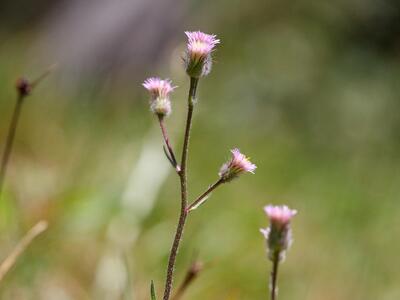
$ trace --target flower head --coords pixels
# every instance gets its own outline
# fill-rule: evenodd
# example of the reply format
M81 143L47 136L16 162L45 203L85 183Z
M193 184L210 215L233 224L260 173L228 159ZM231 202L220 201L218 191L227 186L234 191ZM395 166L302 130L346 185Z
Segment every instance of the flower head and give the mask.
M231 150L232 156L231 160L224 164L219 171L219 175L221 179L226 182L230 181L237 177L243 173L249 172L254 174L255 168L256 170L256 165L250 162L249 158L248 158L237 149Z
M264 207L264 210L270 220L270 222L279 227L287 226L290 222L293 217L297 214L297 210L292 210L287 206L285 205L281 206L277 206L269 205Z
M285 257L285 252L290 246L292 242L290 223L292 218L297 214L297 211L291 209L287 206L277 206L269 205L264 207L264 210L268 217L270 221L270 226L264 229L260 229L260 232L263 234L267 241L267 246L269 254L269 257L272 261L276 256L280 261Z
M187 49L186 54L185 60L186 71L188 75L192 77L197 78L208 75L210 73L212 65L212 59L211 54L214 49L216 45L220 43L220 40L216 38L216 35L211 35L199 31L191 32L185 32L188 39Z
M144 88L148 90L150 94L150 107L153 113L154 113L161 117L168 116L171 112L171 103L169 98L169 94L177 87L172 86L172 82L167 79L163 80L157 77L153 77L145 80L143 84Z

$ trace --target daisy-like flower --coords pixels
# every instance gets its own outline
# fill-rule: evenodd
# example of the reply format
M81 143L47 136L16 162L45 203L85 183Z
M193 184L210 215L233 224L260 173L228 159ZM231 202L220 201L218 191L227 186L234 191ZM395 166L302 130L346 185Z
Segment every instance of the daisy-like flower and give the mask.
M287 205L279 206L268 205L263 208L268 217L270 221L270 226L264 229L260 229L260 231L264 236L266 238L269 257L273 261L277 255L279 260L283 260L285 256L285 252L290 246L292 242L292 237L290 225L291 220L297 213L297 211L290 209Z
M254 174L255 168L256 170L256 165L250 162L249 158L248 158L237 149L231 150L232 156L231 160L224 164L221 168L219 172L219 176L224 182L228 182L236 178L243 173L249 172Z
M210 73L212 65L212 59L211 54L214 49L216 45L220 43L220 40L216 38L216 35L212 35L204 33L199 31L193 32L185 32L188 40L186 55L184 59L187 74L193 78L197 78L208 75Z
M143 84L144 88L148 90L150 94L150 107L152 112L161 117L168 116L172 111L171 107L171 103L169 98L169 94L177 87L172 86L172 82L167 79L163 80L157 77L153 77L145 80Z

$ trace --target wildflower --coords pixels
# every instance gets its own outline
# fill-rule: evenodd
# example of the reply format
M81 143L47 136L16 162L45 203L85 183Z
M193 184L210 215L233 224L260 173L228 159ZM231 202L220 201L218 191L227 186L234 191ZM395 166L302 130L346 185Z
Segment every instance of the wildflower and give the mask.
M163 80L157 77L153 77L145 80L143 84L144 88L148 90L150 94L150 105L151 111L160 117L168 116L172 111L171 107L171 103L169 98L169 94L177 87L172 86L171 81L167 79Z
M249 172L254 174L255 168L256 170L256 165L250 162L249 158L247 158L244 154L240 153L239 149L231 149L232 156L231 160L224 164L219 171L219 175L221 179L225 182L229 182L243 173Z
M285 255L285 251L289 248L292 242L290 223L291 219L297 214L297 211L291 209L287 206L277 206L269 205L264 207L264 210L268 217L270 221L270 225L265 229L259 229L266 239L269 257L272 260L276 259L283 260Z
M196 78L208 75L210 73L212 65L212 59L211 54L214 49L216 45L220 43L220 40L216 38L216 35L211 35L198 31L194 32L185 32L188 40L186 55L184 59L187 74L191 77Z

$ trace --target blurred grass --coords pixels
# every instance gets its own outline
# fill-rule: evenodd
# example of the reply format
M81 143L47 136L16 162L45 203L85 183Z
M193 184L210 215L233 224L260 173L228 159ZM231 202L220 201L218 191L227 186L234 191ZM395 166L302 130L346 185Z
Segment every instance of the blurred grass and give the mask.
M215 180L219 167L229 156L229 148L238 147L252 158L258 167L256 175L248 175L217 190L207 204L193 213L189 221L177 266L178 283L195 254L206 263L206 268L188 292L186 299L266 299L269 264L266 258L263 239L257 229L268 224L261 207L268 203L286 203L300 211L293 224L295 241L280 272L280 298L285 299L398 299L400 274L395 260L400 250L398 201L400 192L399 151L399 59L397 46L386 46L365 30L374 24L374 6L371 1L343 1L327 4L305 1L294 3L267 2L244 6L235 2L223 13L228 1L221 1L212 12L202 4L197 16L208 15L210 30L218 34L223 42L216 54L216 63L210 76L200 82L190 154L190 194L193 199ZM145 93L140 90L140 81L129 86L85 82L77 89L69 92L62 84L62 77L55 75L40 86L26 101L6 183L6 192L0 204L0 257L5 257L23 234L41 217L50 221L49 231L33 243L4 281L0 299L107 299L107 294L99 294L96 278L101 258L108 253L125 254L132 274L132 289L138 299L148 299L149 279L154 279L158 291L162 290L166 263L179 206L177 181L172 171L159 192L155 206L148 215L140 216L126 208L121 201L130 175L155 123L148 111ZM13 82L31 63L24 48L36 38L34 31L12 34L3 33L4 41L0 49L0 141L4 140L11 111L14 104ZM173 97L174 113L168 121L174 145L178 149L184 118L187 81L177 63L179 59L171 54L161 72L169 75L180 88ZM122 236L137 235L135 242L120 242L112 231L124 224ZM32 67L27 75L33 77L42 71ZM390 10L381 9L383 16Z

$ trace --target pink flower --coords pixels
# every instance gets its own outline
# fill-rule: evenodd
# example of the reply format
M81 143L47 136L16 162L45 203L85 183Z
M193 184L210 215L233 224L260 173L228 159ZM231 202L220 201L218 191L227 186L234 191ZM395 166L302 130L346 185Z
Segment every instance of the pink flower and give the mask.
M297 213L297 212L298 211L289 209L289 207L285 205L281 206L277 206L269 205L264 207L264 210L270 220L270 222L276 225L277 226L285 226L289 224L291 220Z
M269 227L260 229L260 231L264 236L266 238L268 251L270 260L274 260L277 259L282 260L284 259L286 250L289 248L292 242L292 237L290 225L291 220L297 213L297 211L291 209L287 206L277 206L269 205L264 207L264 210L268 217L270 221Z
M185 59L186 71L189 76L196 78L203 76L208 75L211 70L212 65L212 61L211 54L214 49L216 45L220 43L220 40L216 38L216 35L210 35L199 31L191 32L185 32L188 39L187 50Z
M171 81L167 79L163 80L157 77L152 77L147 79L146 79L142 85L150 92L152 98L156 98L158 97L162 98L166 98L170 95L168 94L174 90L177 87L173 86Z
M220 39L216 39L216 35L211 35L198 31L194 32L190 32L186 31L185 33L188 38L188 53L195 58L199 59L203 57L203 58L210 54L212 52L216 45L220 43Z
M172 86L172 82L167 79L163 80L157 77L153 77L145 80L143 86L149 91L150 95L150 107L153 113L154 113L161 117L168 116L172 111L171 107L171 103L169 98L169 94L177 87Z
M231 150L232 156L231 160L224 164L219 171L219 175L224 182L230 181L238 176L243 173L249 172L254 174L255 168L256 170L256 165L250 162L249 158L248 158L237 149Z

